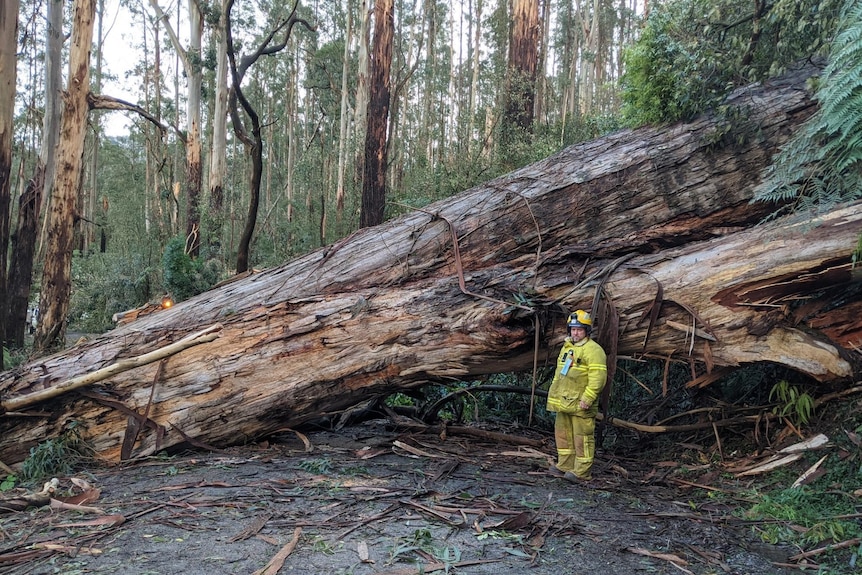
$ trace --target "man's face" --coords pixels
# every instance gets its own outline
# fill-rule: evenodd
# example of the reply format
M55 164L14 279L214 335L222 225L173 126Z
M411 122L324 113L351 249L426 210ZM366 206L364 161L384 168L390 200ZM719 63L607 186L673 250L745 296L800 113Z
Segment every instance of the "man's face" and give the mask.
M586 329L582 327L570 327L570 335L571 339L575 342L579 342L586 337Z

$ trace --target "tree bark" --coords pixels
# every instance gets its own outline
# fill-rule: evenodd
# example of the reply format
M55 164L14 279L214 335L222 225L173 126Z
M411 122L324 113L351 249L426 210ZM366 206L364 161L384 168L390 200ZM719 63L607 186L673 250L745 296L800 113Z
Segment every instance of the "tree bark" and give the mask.
M183 71L188 81L187 102L187 130L184 140L186 151L186 182L187 204L186 239L186 252L195 259L199 254L200 244L200 193L202 186L202 167L200 130L201 118L200 109L202 78L201 55L201 40L203 33L203 18L196 0L188 0L189 36L188 48L184 48L169 20L161 8L157 0L150 0L150 4L155 12L158 20L162 23L183 65Z
M538 0L514 0L508 60L507 102L505 117L508 134L517 129L519 134L527 134L532 132L536 92L536 80L538 68L540 31Z
M374 15L375 30L374 37L374 51L371 63L370 99L368 103L367 130L365 137L365 152L363 186L360 215L360 228L376 226L384 221L386 188L386 173L388 162L387 130L389 115L391 85L390 71L391 67L394 26L393 0L379 0L375 2Z
M38 404L38 411L0 415L0 462L19 463L34 444L62 431L64 424L76 420L99 454L118 458L127 423L147 416L131 455L144 455L189 441L214 445L239 443L344 410L365 400L422 385L532 368L536 352L542 360L553 356L564 334L561 326L567 310L589 306L599 287L604 305L595 320L601 328L618 316L616 341L601 341L620 355L674 357L690 362L700 371L761 361L784 364L822 381L842 382L859 376L852 350L862 336L858 310L860 284L851 277L851 255L862 221L859 203L811 220L787 218L755 226L774 206L749 203L762 171L780 145L815 108L803 86L809 70L771 85L737 93L729 104L744 108L749 120L731 125L705 117L686 124L621 132L569 148L552 157L385 224L356 232L353 236L278 267L237 280L0 377L2 405L27 405L25 397L98 369L160 349L210 325L221 324L220 337L151 364L117 374L104 383Z
M9 241L9 217L11 202L11 178L13 130L13 121L15 113L15 98L16 86L18 11L19 5L18 0L12 0L0 6L0 337L5 344L7 297L7 257ZM0 349L0 369L4 368L2 353Z
M89 66L95 15L95 0L77 0L75 4L68 84L63 96L63 109L57 151L57 165L52 197L47 215L47 246L40 293L40 319L34 339L34 348L43 351L64 347L66 322L71 290L71 263L73 244L73 231L75 220L78 216L75 211L76 201L80 190L88 101L90 74Z
M209 204L211 209L212 233L209 242L212 246L217 242L221 245L222 239L224 216L224 184L226 169L227 125L229 86L228 80L229 74L227 51L227 39L226 24L227 0L220 0L220 14L218 22L214 30L214 36L216 43L216 57L215 94L212 127L212 148L210 156L209 184L210 194Z

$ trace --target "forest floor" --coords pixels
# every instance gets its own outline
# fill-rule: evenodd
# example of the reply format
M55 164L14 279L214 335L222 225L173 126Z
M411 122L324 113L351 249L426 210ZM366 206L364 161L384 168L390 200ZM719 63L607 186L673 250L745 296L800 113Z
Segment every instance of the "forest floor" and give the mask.
M687 464L679 459L662 462L652 456L628 459L599 453L590 485L573 484L546 473L554 450L550 438L520 430L519 436L534 442L532 447L467 435L397 431L385 420L376 420L334 432L283 433L266 442L221 451L157 457L122 465L98 465L71 478L61 478L59 493L84 493L76 501L92 508L90 512L45 506L0 515L0 574L94 573L214 575L226 573L260 574L289 573L316 575L508 574L561 575L594 573L617 574L788 574L800 572L786 564L799 549L764 544L756 532L756 523L734 514L735 496L752 478L738 479L709 463L698 465L697 449Z

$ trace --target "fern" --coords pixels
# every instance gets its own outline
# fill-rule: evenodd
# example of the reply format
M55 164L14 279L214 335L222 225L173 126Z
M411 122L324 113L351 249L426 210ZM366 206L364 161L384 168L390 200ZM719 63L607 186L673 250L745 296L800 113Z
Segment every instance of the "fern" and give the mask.
M765 174L764 181L753 201L785 202L796 199L790 209L828 209L833 205L862 197L862 73L862 4L851 0L846 0L842 10L842 26L835 38L817 95L820 105L818 112L798 131L777 157L772 166Z

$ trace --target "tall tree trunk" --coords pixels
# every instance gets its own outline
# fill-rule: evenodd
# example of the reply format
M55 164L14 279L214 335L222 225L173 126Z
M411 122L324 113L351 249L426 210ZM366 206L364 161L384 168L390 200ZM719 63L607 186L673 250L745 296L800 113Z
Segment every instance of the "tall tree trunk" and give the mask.
M208 240L211 244L216 241L221 242L222 230L224 219L224 182L226 166L226 147L228 103L228 80L227 43L225 26L227 0L221 0L221 14L215 31L216 47L216 62L215 95L212 125L212 147L210 157L209 186L210 212L209 216L212 223L212 233Z
M444 146L448 153L450 161L460 156L460 144L457 133L457 113L458 87L457 89L459 55L456 51L456 46L460 48L461 42L461 30L456 26L453 2L449 1L449 32L452 39L449 45L448 65L448 79L446 96L447 106L450 112L444 115L444 129L442 135Z
M353 28L353 8L351 0L346 0L347 28L345 32L342 68L341 94L339 124L339 140L337 174L336 191L336 232L340 234L344 233L343 224L343 216L345 200L345 174L347 162L348 124L349 79L350 59L350 49L352 44Z
M187 116L187 130L185 135L186 167L185 182L187 216L186 221L186 252L193 257L199 256L200 240L200 193L202 185L201 140L200 134L202 70L201 63L201 39L203 31L203 19L196 0L188 0L189 24L190 28L188 49L184 48L168 18L162 10L157 0L149 1L169 36L172 44L183 65L183 71L188 83L186 104Z
M16 229L12 239L11 260L15 264L9 267L6 318L6 340L9 345L23 349L24 343L30 294L33 278L33 271L39 219L43 195L47 193L45 184L50 184L54 176L54 153L59 127L59 96L61 88L61 61L63 12L61 0L50 0L47 4L45 39L45 107L43 116L41 149L33 175L19 198Z
M19 6L18 0L7 0L0 7L0 334L5 344L7 297L7 257L10 233L9 226L9 218L11 202L11 178L13 127L15 108L18 16ZM4 368L3 360L0 356L0 369Z
M46 351L63 346L65 342L66 320L70 302L71 286L71 263L73 244L73 231L76 218L75 207L81 180L90 77L90 60L95 14L95 0L75 0L68 85L63 95L63 108L57 152L57 167L52 199L47 216L48 220L46 252L39 303L41 319L35 335L34 346L39 351Z
M419 132L420 149L427 159L429 175L434 173L437 155L435 149L435 139L432 134L433 127L436 123L436 118L434 114L434 103L437 97L436 90L433 89L437 66L437 45L436 41L437 27L437 4L435 0L426 0L426 11L428 22L428 53L421 94L421 105L423 110Z
M201 43L203 31L203 18L196 0L189 0L189 23L190 29L188 55L183 59L188 80L187 111L188 122L186 140L186 183L187 205L186 240L186 252L195 259L199 254L201 242L200 215L200 194L202 187L201 101L202 74L201 57Z
M590 115L593 111L594 95L600 80L600 72L599 67L601 60L598 53L600 45L600 18L601 0L577 0L577 13L584 40L583 50L593 58L580 57L579 95L579 109L582 116ZM589 5L589 10L585 11L584 3Z
M368 105L368 126L365 141L365 165L360 216L360 227L370 227L384 222L386 187L386 172L388 165L387 136L391 88L391 69L394 26L393 0L376 0L374 12L375 31L374 36L374 50L371 62L371 93Z
M548 55L550 39L550 0L542 0L541 2L539 23L541 32L539 36L539 50L537 58L536 84L535 91L536 95L534 113L535 117L535 121L545 123L546 107L547 78L544 72Z
M514 0L509 45L505 99L506 98L501 144L504 148L504 153L512 146L526 143L532 131L534 115L540 27L538 15L538 0Z
M97 110L92 112L88 123L92 126L91 137L89 144L89 168L86 172L86 185L82 187L83 192L80 197L81 217L78 230L81 254L88 255L95 240L97 231L97 221L103 219L96 216L97 207L99 172L99 152L101 144L101 126L102 112ZM104 32L105 0L97 0L97 13L96 20L95 41L93 49L95 60L92 81L94 94L102 94L102 73Z
M470 95L468 110L468 116L469 120L468 129L468 157L473 158L475 150L474 142L478 141L482 142L481 133L477 137L475 124L476 118L479 74L480 70L482 19L483 0L476 0L476 8L475 17L470 19L473 26L471 72Z
M365 170L365 150L364 146L368 127L368 110L370 94L369 77L370 58L369 53L369 38L370 30L368 0L359 0L360 27L358 33L357 68L357 77L354 115L355 137L363 146L357 146L355 164L354 181L361 186Z

